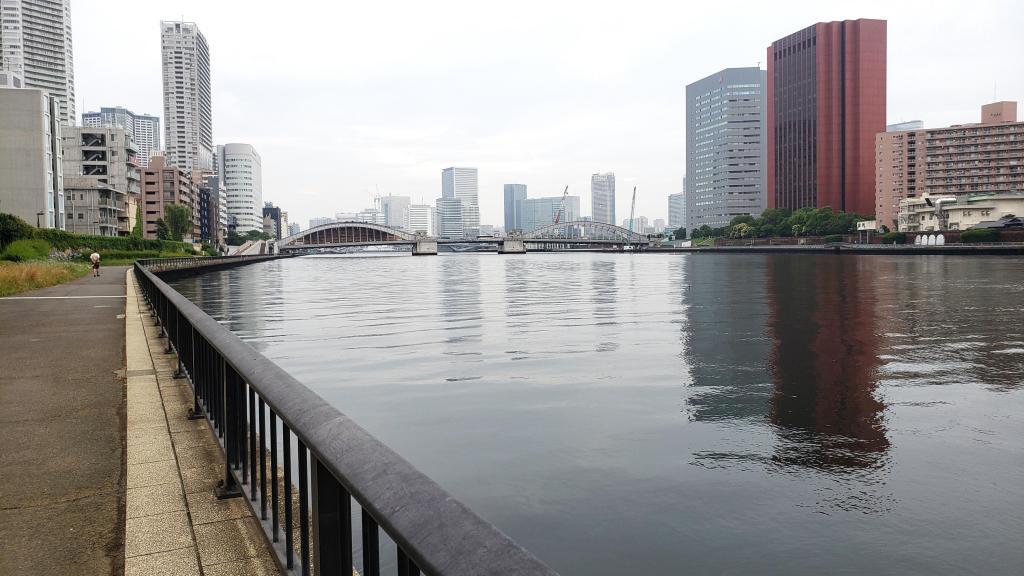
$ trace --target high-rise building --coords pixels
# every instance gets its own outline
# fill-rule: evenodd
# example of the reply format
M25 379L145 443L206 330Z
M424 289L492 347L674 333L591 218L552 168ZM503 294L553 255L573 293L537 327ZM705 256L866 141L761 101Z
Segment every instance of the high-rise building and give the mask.
M477 168L458 167L451 167L442 170L442 198L460 200L462 213L461 220L463 229L457 238L476 238L479 234L479 227L480 221L478 195L478 173Z
M666 227L666 221L663 219L655 219L653 222L653 228L656 233L661 233L665 231Z
M430 205L420 204L414 204L409 206L409 223L408 230L412 232L421 232L427 235L432 235L435 233L433 223L433 209Z
M70 126L75 124L75 99L70 0L0 0L0 76L0 85L41 89L54 97L59 104L59 122Z
M99 112L86 112L82 114L82 125L88 127L94 127L113 126L125 129L138 148L138 161L141 166L148 166L148 159L153 152L159 150L161 146L160 133L160 121L159 117L142 114L136 114L122 107L102 107Z
M529 232L541 227L554 223L555 217L562 207L562 196L527 198L520 201L521 227L522 232ZM580 208L580 196L565 196L564 210L559 217L559 222L570 222L579 220Z
M222 244L226 233L226 217L222 215L223 202L226 197L226 192L220 182L219 176L215 174L204 174L198 186L199 210L199 236L201 240L217 245Z
M594 222L602 222L614 225L616 220L615 215L615 176L613 172L599 173L592 174L591 181L591 195L592 217Z
M242 143L230 143L217 147L217 173L227 191L227 213L229 221L234 222L234 230L240 234L253 230L262 231L262 181L261 158L253 146Z
M728 68L686 86L686 160L687 188L685 192L685 208L686 228L693 230L705 225L715 228L728 225L732 218L742 215L760 215L766 206L763 166L766 154L766 141L764 133L764 111L766 72L756 67Z
M638 233L644 233L649 226L648 218L644 216L635 216L632 221L628 218L622 220L621 227L632 230Z
M920 120L913 120L889 125L886 126L886 132L897 132L902 131L924 129L924 122Z
M137 161L137 148L125 129L118 127L86 127L66 126L62 128L63 170L65 197L66 228L75 233L106 235L129 235L136 225L136 214L141 198L140 167Z
M519 202L527 198L527 184L504 184L504 225L506 233L516 229L521 229L521 209Z
M336 221L334 218L328 217L314 217L309 220L309 228L315 228L315 227L333 223Z
M274 206L272 202L264 202L262 210L263 231L269 233L274 239L281 239L284 235L284 228L282 222L282 212L279 207ZM268 232L267 222L268 218L272 224Z
M462 199L442 197L437 199L436 203L435 227L437 236L444 238L455 239L460 239L465 237L465 230L463 218L464 213Z
M906 222L899 222L901 200L928 195L935 197L952 197L980 194L1024 193L1024 122L1016 122L1016 102L998 102L982 106L981 123L938 128L880 132L876 135L877 165L875 212L878 223L893 229L907 230Z
M0 211L18 216L30 224L45 228L65 229L63 178L60 109L60 101L43 90L32 89L0 88Z
M148 167L141 169L143 213L143 237L153 239L157 238L157 220L163 218L165 205L178 204L186 206L193 215L193 238L199 235L199 227L195 217L198 213L198 187L187 174L178 167L167 164L164 157L160 155L153 155Z
M886 21L860 19L837 22L819 23L774 42L767 50L767 117L768 151L767 166L768 206L778 208L825 207L867 215L874 214L875 136L886 127Z
M394 228L403 229L408 229L410 216L410 197L406 196L389 196L380 197L380 208L383 215L383 221L384 225Z
M298 235L301 230L300 224L297 222L291 222L288 227L288 232L289 236Z
M187 22L161 21L161 34L166 160L168 164L175 165L188 172L195 170L212 170L214 165L211 80L209 52L207 41L195 23ZM254 205L253 217L257 217L259 204Z
M361 222L385 225L385 214L376 208L367 208L355 214L351 221Z
M668 195L668 215L669 213L668 226L674 230L685 226L684 213L685 215L685 202L683 193L677 193Z

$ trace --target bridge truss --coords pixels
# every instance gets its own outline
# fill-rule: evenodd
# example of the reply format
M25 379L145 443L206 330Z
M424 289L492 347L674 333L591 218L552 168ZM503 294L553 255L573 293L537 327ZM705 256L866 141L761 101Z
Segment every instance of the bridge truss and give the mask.
M543 226L523 235L523 241L529 243L540 241L545 242L560 242L586 244L628 244L645 245L649 242L646 236L608 223L589 221L573 221Z

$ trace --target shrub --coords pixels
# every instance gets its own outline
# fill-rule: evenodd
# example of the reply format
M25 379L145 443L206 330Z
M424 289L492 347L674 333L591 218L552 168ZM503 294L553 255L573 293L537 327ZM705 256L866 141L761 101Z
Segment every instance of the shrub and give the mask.
M45 240L58 250L82 251L87 250L93 251L114 250L132 251L149 250L172 252L192 252L192 247L188 243L130 237L104 236L77 234L55 229L33 229L32 237Z
M843 236L836 234L832 235L824 236L824 243L841 243L843 240Z
M997 242L1000 238L1000 233L999 229L989 228L981 228L979 229L969 229L962 232L960 238L962 243L974 243Z
M33 227L29 224L20 218L11 214L0 213L0 250L16 240L27 239L32 237Z
M7 246L2 255L4 260L19 262L33 260L39 260L48 258L50 251L50 245L46 242L42 240L16 240Z
M880 237L882 242L888 244L906 244L906 237L905 233L901 232L890 232L880 235Z

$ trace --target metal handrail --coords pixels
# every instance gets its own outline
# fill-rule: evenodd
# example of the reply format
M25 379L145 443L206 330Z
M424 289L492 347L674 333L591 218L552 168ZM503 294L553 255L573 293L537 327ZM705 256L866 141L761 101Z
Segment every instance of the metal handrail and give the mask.
M221 440L226 464L221 496L246 495L282 568L292 574L353 575L351 498L362 508L363 576L380 576L378 527L397 544L398 575L489 575L550 576L557 573L457 500L387 446L246 343L160 279L153 270L171 270L269 259L256 256L145 260L135 263L135 276L168 342L168 351L177 351L180 372L191 380L194 394L193 413L205 415ZM296 435L298 473L299 533L298 551L293 544L292 447L291 434ZM284 466L284 497L278 494L278 462ZM278 454L277 443L279 431L282 439L283 457ZM278 517L283 501L284 523ZM268 503L267 481L272 485Z

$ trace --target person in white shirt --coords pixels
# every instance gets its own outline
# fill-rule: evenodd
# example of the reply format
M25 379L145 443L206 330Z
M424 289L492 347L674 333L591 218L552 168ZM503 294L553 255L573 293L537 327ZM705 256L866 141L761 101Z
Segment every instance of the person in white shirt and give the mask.
M93 276L97 278L100 274L100 256L97 252L93 252L89 257L92 264L93 272L94 272Z

